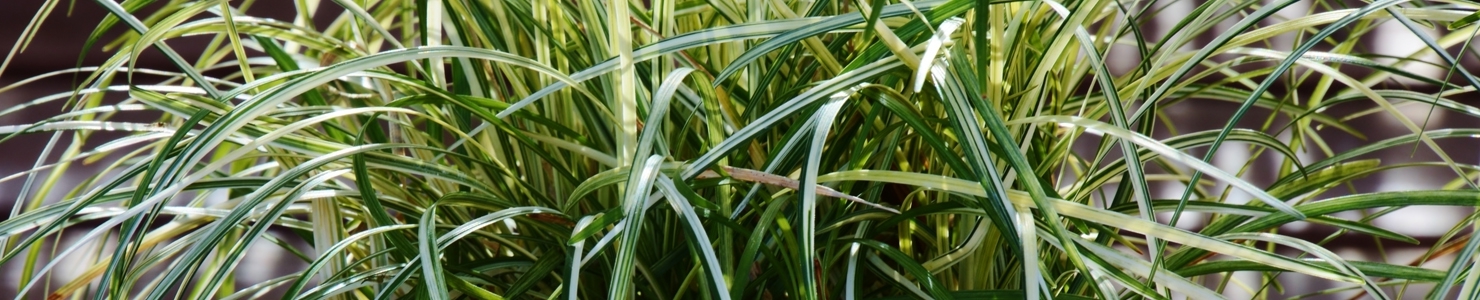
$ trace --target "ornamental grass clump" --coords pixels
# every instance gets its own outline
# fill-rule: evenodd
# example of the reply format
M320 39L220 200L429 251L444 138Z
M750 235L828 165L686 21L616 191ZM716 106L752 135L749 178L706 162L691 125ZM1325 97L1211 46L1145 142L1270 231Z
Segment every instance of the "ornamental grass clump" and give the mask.
M239 299L283 296L312 299L666 299L1083 298L1216 299L1241 288L1260 297L1291 297L1281 279L1301 276L1337 287L1304 295L1385 298L1415 293L1433 299L1480 299L1473 217L1451 224L1425 260L1453 261L1446 267L1338 256L1321 241L1281 234L1280 226L1299 223L1394 244L1419 240L1373 224L1374 218L1411 206L1450 206L1470 212L1479 204L1472 155L1446 152L1437 139L1473 139L1480 131L1464 128L1431 129L1398 109L1401 104L1480 118L1480 110L1462 101L1480 82L1459 65L1477 31L1470 2L1283 0L1139 1L461 1L336 0L260 1L94 1L112 15L80 21L98 26L88 42L108 51L107 62L40 75L77 77L75 91L26 104L64 103L66 110L40 122L0 127L6 135L50 135L47 148L34 169L5 178L34 183L0 227L0 266L19 266L21 295L43 293L55 299ZM1453 179L1446 189L1375 193L1349 189L1353 181L1382 171L1422 167ZM281 247L307 266L264 281L241 283L235 279L254 246ZM1407 133L1348 149L1329 147L1328 140L1367 137L1331 106L1372 106L1361 114L1393 119ZM1384 23L1423 41L1423 49L1405 56L1382 55L1366 50ZM1208 161L1226 148L1243 148L1274 164L1221 169ZM1221 128L1187 131L1168 107L1206 111ZM104 167L74 186L63 186L55 170L97 161ZM1389 148L1435 154L1433 160L1379 161L1366 155ZM143 53L163 53L174 68L135 68ZM1412 71L1416 65L1447 69L1439 80ZM291 20L259 17L271 10L294 10ZM76 275L58 276L60 262L82 265ZM88 138L102 131L128 132L102 142ZM205 43L201 52L176 51L183 43ZM107 243L61 242L64 233L75 236ZM1256 281L1236 280L1236 272L1257 272ZM34 21L19 41L41 33ZM49 0L37 20L63 1ZM1252 171L1274 176L1253 184ZM19 105L5 113L35 112Z

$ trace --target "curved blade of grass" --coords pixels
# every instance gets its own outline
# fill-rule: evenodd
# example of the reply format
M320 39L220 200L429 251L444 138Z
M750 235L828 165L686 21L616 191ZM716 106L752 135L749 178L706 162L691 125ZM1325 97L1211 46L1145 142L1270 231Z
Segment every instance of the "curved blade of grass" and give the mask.
M810 145L807 149L807 156L800 181L800 190L805 191L815 190L817 186L816 177L821 166L822 151L836 117L846 100L850 97L852 93L840 92L832 95L828 101L813 115L817 125L811 135ZM817 209L817 193L803 192L800 197L798 214L801 221L798 239L801 247L798 252L799 266L808 266L814 264L815 256L818 250L816 244L817 232L816 219L818 214ZM796 296L802 299L817 299L819 285L817 276L812 268L802 267L799 275L803 289L802 294Z
M87 233L83 239L91 238L106 232L113 227L142 213L155 205L151 204L166 199L162 197L156 197L150 199L145 202L130 208L124 212L120 213ZM54 257L65 257L82 248L80 244L72 247L69 247ZM298 183L295 181L280 177L275 180L277 186L280 188L285 185ZM47 266L42 269L41 273L45 273L49 270L53 268L59 263L66 261L62 259L53 259ZM30 289L35 280L26 286L21 288L19 295L24 295L26 290ZM249 212L244 211L234 210L233 216L243 216ZM54 226L65 220L59 219L48 226ZM267 193L263 193L256 199L260 201L262 197L266 197ZM177 192L181 189L178 185L171 188ZM139 172L143 171L142 165L138 168L134 168ZM42 232L37 232L33 237L39 236ZM75 209L80 209L80 205L74 205ZM200 252L206 252L207 250L195 249ZM75 215L75 211L67 214L70 215ZM85 201L76 204L87 203ZM326 181L327 178L320 178ZM303 187L300 183L298 186Z
M941 282L913 259L896 249L888 245L881 242L871 240L849 239L845 239L837 242L842 243L861 245L883 254L895 262L909 274L914 277L921 289L926 292L935 299L954 299Z
M356 72L393 63L421 59L444 57L466 57L521 64L560 78L559 72L552 69L540 67L528 59L497 51L471 48L442 46L389 51L351 60L325 68L306 76L295 79L284 85L272 89L240 105L202 131L199 137L190 144L182 155L182 161L192 162L201 160L204 149L212 148L225 138L225 134L239 130L250 120L283 102L323 84Z
M718 73L713 81L717 85L722 83L750 63L784 46L821 34L837 30L846 27L861 24L866 21L865 16L858 14L847 14L827 18L820 22L782 33L762 43L751 47L743 54L736 58L731 60L729 65ZM886 18L911 14L915 11L904 5L895 4L883 7L879 14L880 18ZM913 2L914 8L926 13L937 6L948 2L939 0Z
M208 278L230 278L226 275L233 271L238 262L245 258L248 247L271 226L274 222L257 222L237 237L242 241L231 243L231 248L219 253L222 261L217 262L216 272ZM347 168L319 173L305 180L288 192L284 198L271 206L269 210L257 218L261 220L271 220L276 219L283 214L289 204L293 202L306 192L331 179L350 172ZM199 296L207 298L217 294L217 289L223 284L221 280L206 282Z
M1372 262L1354 261L1346 261L1351 265L1364 273L1374 277L1402 279L1423 282L1435 282L1443 279L1445 272L1425 268ZM1201 263L1181 269L1176 272L1180 276L1192 277L1220 273L1240 271L1282 271L1280 269L1259 263L1239 260L1226 260L1224 261L1213 261ZM1323 261L1311 261L1315 263L1327 263Z
M141 26L129 25L140 33L139 37L134 40L129 57L129 67L133 68L142 53L148 46L153 45L157 47L164 44L163 39L166 33L171 29L192 18L208 9L220 6L225 1L212 0L210 1L198 1L177 7L167 16L155 21L152 28L145 29ZM187 72L193 71L194 67L178 66ZM117 16L124 17L122 14Z
M1373 225L1329 216L1309 216L1305 221L1319 224L1328 225L1338 228L1403 242L1414 244L1420 243L1417 239ZM1232 204L1219 202L1189 200L1185 205L1185 211L1211 213L1227 216L1232 215L1251 217L1262 217L1278 211L1260 206ZM1170 200L1156 200L1152 203L1155 208L1168 209L1176 207L1178 201ZM1108 208L1111 210L1124 212L1138 209L1132 206L1123 204Z
M943 43L950 40L950 35L966 20L954 17L941 23L935 34L927 42L925 51L921 56L920 66L916 70L913 86L913 91L918 94L923 87L925 79L935 61Z
M1095 132L1114 136L1137 145L1143 149L1150 150L1159 154L1164 158L1172 161L1181 163L1201 172L1230 183L1234 187L1244 191L1274 208L1297 219L1303 219L1304 215L1280 199L1236 176L1228 173L1190 155L1167 146L1141 134L1101 122L1072 116L1035 116L1013 121L1024 123L1051 122L1067 125L1071 125L1091 129ZM1223 132L1219 136L1226 136ZM1218 143L1216 141L1210 146Z
M39 208L7 220L0 222L0 236L11 236L23 233L30 230L45 226L59 219L84 213L89 208L105 207L117 201L128 198L133 192L132 188L109 189L107 194L100 194L68 199ZM209 179L198 181L186 187L181 191L194 191L218 189L247 188L259 187L269 181L269 178L238 178L224 179Z
M1077 237L1073 237L1076 244L1092 252L1096 253L1097 257L1115 266L1120 270L1127 271L1144 278L1149 278L1162 286L1183 294L1192 299L1227 299L1221 295L1208 289L1201 285L1190 281L1186 278L1163 268L1154 268L1157 275L1151 276L1154 266L1149 262L1125 254L1117 250Z
M803 143L807 137L806 132L814 131L817 125L815 112L812 117L807 119L798 126L789 132L785 142L780 149L769 161L764 170L758 173L773 175L783 167L783 163L778 162L791 156L798 148L803 147ZM762 188L758 185L752 186L749 190L732 211L730 218L738 220L748 207L754 200ZM724 170L732 179L735 175L722 165L720 170ZM699 176L710 173L710 171L706 171ZM797 187L800 188L799 182Z
M551 275L557 275L552 273L559 264L567 261L548 258L539 259L537 263L530 267L515 281L503 292L510 297L519 297L524 295L543 279Z
M778 198L769 203L758 219L755 227L745 241L740 257L736 266L736 270L745 270L753 267L761 254L759 249L766 244L765 240L774 229L770 228L784 219L779 220L782 209L786 207L787 198ZM732 299L746 299L745 293L752 280L751 276L736 276L732 285Z
M634 169L630 172L624 192L623 205L625 214L622 221L630 229L621 234L623 242L617 250L616 265L613 269L612 282L608 290L608 294L615 298L626 298L632 295L632 279L636 277L635 269L637 245L641 242L641 230L635 229L642 225L644 219L648 192L652 187L663 158L655 154L645 159L641 168Z
M380 283L377 279L381 279L399 270L405 270L399 265L389 265L372 268L359 272L354 273L349 276L335 280L324 282L320 286L306 292L297 299L326 299L344 293L366 287L373 287ZM384 285L390 289L382 289L381 291L391 290L399 285ZM397 282L393 278L391 282Z
M374 144L362 146L349 147L308 161L283 173L254 192L241 205L245 207L255 207L274 191L281 189L293 178L297 178L328 163L344 158L353 154L397 147L416 147L409 145L385 144ZM232 214L215 222L208 230L210 234L202 242L196 244L180 258L180 264L188 266L196 265L202 262L212 249L222 241L235 224L242 222L252 212L242 209L232 210ZM119 217L133 216L152 203L158 203L179 190L179 183L162 191ZM182 282L181 279L194 272L194 268L174 268L160 278L165 282ZM165 296L168 286L160 286L150 292L147 298L156 299ZM186 183L193 182L203 175L201 172L179 182ZM116 218L108 222L122 221ZM239 150L250 150L249 146L244 148ZM99 228L107 228L111 226L103 226Z
M1051 198L1050 205L1054 206L1065 216L1080 219L1157 237L1168 241L1223 254L1286 268L1298 269L1298 273L1344 282L1357 282L1357 279L1316 267L1307 263L1240 245L1217 239L1212 239L1202 235L1151 221L1093 208L1082 204ZM985 197L987 192L971 181L937 175L879 170L855 170L832 173L818 177L820 182L849 181L866 181L885 182L909 185L950 192L968 196ZM1033 205L1033 201L1025 192L1009 191L1009 198L1015 205ZM1282 213L1266 216L1287 219L1295 219L1291 215ZM1167 259L1167 266L1177 267L1173 260Z
M954 129L962 133L958 138L963 139L963 148L976 180L983 191L990 191L977 206L984 210L995 227L1001 228L1016 251L1022 252L1023 257L1037 257L1036 246L1028 243L1038 243L1033 228L1020 228L1013 222L1019 218L1019 213L1009 201L1006 191L1011 187L1004 183L996 165L991 147L980 132L986 131L997 141L997 145L1015 145L1014 139L1008 135L999 112L990 105L973 98L978 94L965 83L976 80L961 78L960 61L947 61L942 59L933 64L931 72L937 92L945 102ZM1023 185L1029 189L1034 201L1046 201L1047 197L1033 172L1017 149L1006 149L1007 160ZM1047 285L1042 281L1041 268L1036 261L1024 260L1024 278L1028 299L1037 299L1039 287ZM1073 247L1065 249L1075 268L1086 271L1081 255ZM1066 230L1057 222L1048 222L1051 231L1061 243L1067 244ZM1041 211L1047 220L1058 220L1057 211L1050 207ZM986 129L978 121L978 117L986 121Z
M875 98L887 109L898 116L919 134L934 150L940 153L952 153L953 151L945 142L944 138L936 132L936 128L929 126L924 115L913 105L906 102L908 98L884 86L868 84L860 90L865 96L874 95L879 97L868 97ZM945 156L937 158L945 161L952 170L966 170L970 169L961 158L954 156Z
M701 197L666 175L659 175L657 185L660 189L667 193L668 203L683 217L690 235L694 236L694 242L689 245L699 250L699 256L704 263L703 267L709 276L709 282L720 300L729 300L731 289L726 283L725 276L714 248L710 244L712 240L692 207L684 199L696 199Z
M1274 70L1260 85L1253 90L1251 95L1261 95L1267 90L1307 52L1317 44L1319 40L1324 39L1349 24L1364 16L1369 15L1377 11L1402 2L1401 0L1382 0L1376 1L1349 15L1333 23L1311 37L1312 39L1302 44L1293 51ZM1222 130L1219 140L1228 133L1249 109L1255 101L1255 97L1251 97L1242 104ZM1187 189L1183 194L1182 198L1187 199L1203 173L1199 172L1193 174ZM1214 142L1210 147L1203 161L1210 161L1220 146L1222 142ZM1417 131L1422 129L1414 129L1412 124L1400 115L1400 120L1405 121L1405 125ZM1220 36L1212 45L1221 45L1224 36ZM1154 98L1168 87L1164 84L1152 98ZM1285 2L1279 5L1268 6L1265 8L1282 7L1292 2ZM1448 161L1447 157L1435 146L1434 150ZM1241 26L1236 25L1235 28L1247 28L1249 24L1241 22ZM1191 65L1189 61L1182 69L1190 69ZM1209 47L1198 53L1202 54L1214 47ZM1432 140L1424 138L1426 142L1432 144ZM1384 100L1379 100L1380 104L1387 102ZM1352 87L1361 87L1359 84Z
M568 278L562 292L567 300L576 300L578 295L578 289L580 285L580 271L583 266L585 251L585 240L581 239L568 243L568 253L572 254L567 260L566 278ZM583 230L592 224L593 216L586 216L578 220L573 228L574 231L578 232Z
M205 83L211 82L199 73L192 65L187 62L169 46L161 42L152 45L161 52L178 68L192 80L196 82L214 99L221 99L222 94L214 86ZM150 28L117 3L110 0L96 0L95 2L106 9L111 15L120 19L132 29L136 32L143 33L148 32Z
M304 295L299 293L308 283L311 278L321 269L328 265L328 260L342 258L337 254L347 249L364 239L379 234L396 230L414 229L417 225L403 224L398 225L382 226L360 231L341 240L321 253L319 253L319 257L305 268L294 281L292 286L284 292L285 295Z
M1237 129L1228 136L1226 140L1244 142L1275 150L1289 158L1297 157L1295 152L1276 138L1262 132L1246 129ZM1101 186L1120 176L1127 168L1125 159L1121 158L1099 167L1083 180L1076 181L1074 190L1087 191L1093 190L1093 187ZM1185 149L1207 145L1214 141L1218 133L1217 129L1185 134L1160 141L1168 147L1176 149ZM1143 161L1150 161L1160 157L1159 153L1146 149L1139 149L1138 154ZM1271 191L1270 195L1281 195Z
M3 74L12 61L16 54L23 52L29 45L41 28L42 22L47 16L49 16L59 2L59 0L48 0L42 4L40 9L33 15L31 19L22 31L8 53L0 64L0 74Z
M1343 196L1300 205L1296 208L1309 215L1327 215L1339 212L1383 207L1436 205L1445 206L1480 206L1474 199L1480 199L1480 192L1464 190L1456 191L1414 191L1373 193ZM1202 233L1212 235L1241 232L1256 232L1270 229L1297 220L1285 214L1271 214L1243 222L1232 228L1218 231L1206 230ZM1168 265L1175 267L1187 265L1197 259L1202 253L1194 250L1178 252L1168 258Z
M855 86L862 82L901 66L904 64L896 59L887 58L866 66L842 74L819 84L815 87L789 100L735 132L729 137L712 148L702 156L694 160L680 173L680 177L685 180L694 178L714 163L734 149L753 138L762 131L773 129L773 124L794 114L803 108L813 103L831 95Z
M1307 165L1308 169L1320 169L1343 163L1358 157L1395 146L1412 143L1427 138L1432 140L1454 138L1472 138L1480 136L1480 129L1451 128L1449 129L1439 129L1426 131L1422 133L1412 133L1375 142L1366 143L1359 147L1338 153L1327 158ZM1286 184L1298 178L1286 177L1277 181L1272 187Z
M1056 10L1070 24L1075 24L1072 30L1082 50L1089 53L1085 57L1098 75L1095 78L1105 96L1113 125L1121 129L1133 128L1124 110L1125 106L1118 97L1119 90L1114 83L1107 65L1100 58L1100 52L1094 44L1092 38L1081 24L1087 14L1070 15L1067 9L1055 1L1044 2ZM1127 174L1131 188L1130 197L1139 205L1141 217L1150 220L1155 220L1155 212L1150 204L1150 192L1145 181L1146 176L1139 155L1139 151L1129 139L1123 138L1118 141L1122 155L1126 156ZM1158 257L1158 262L1153 262L1153 269L1158 264L1163 251L1162 246L1153 236L1147 235L1147 243L1156 246L1150 247L1152 257ZM1075 249L1069 246L1071 237L1066 230L1060 229L1060 243L1064 244L1066 249ZM1180 215L1180 210L1173 212L1171 224L1176 224L1176 220ZM1146 276L1154 278L1157 273L1148 271ZM1046 206L1039 203L1040 208Z
M481 228L489 226L501 221L518 216L538 214L552 214L563 216L560 212L554 210L546 207L532 206L523 206L521 207L511 207L499 210L462 223L440 235L436 240L436 244L439 249L444 249L450 246L454 242L474 233ZM461 199L448 199L444 204L453 203Z
M426 211L422 211L422 220L416 225L417 247L416 260L422 264L422 284L419 289L423 291L422 297L428 297L428 299L451 299L447 292L447 278L444 277L441 247L437 247L437 204L432 204L431 207L426 207Z
M633 62L642 62L690 48L739 40L767 37L794 29L811 25L825 20L825 18L800 18L796 19L773 20L762 23L737 25L691 32L667 38L650 45L633 50ZM527 96L499 111L496 115L500 118L504 118L566 87L576 86L575 82L582 82L616 70L619 62L615 59L609 59L601 63L570 75L573 82L555 82ZM470 130L469 135L474 135L487 128L487 123ZM455 148L466 141L458 140L448 147Z
M223 300L235 300L260 296L267 293L271 290L299 277L297 274L291 274L263 281L259 283L244 288L228 296L221 298Z
M633 50L633 62L642 62L690 48L732 41L767 37L798 28L809 26L826 20L826 18L801 18L799 19L777 20L754 24L743 24L692 32L667 38L653 44ZM512 104L497 114L501 119L561 89L575 85L574 83L558 82L549 85ZM568 76L576 82L583 82L617 70L618 63L616 59L610 59ZM470 132L475 134L480 130L476 129Z
M1231 240L1255 240L1281 244L1313 255L1329 263L1336 271L1361 280L1359 282L1368 295L1377 299L1385 300L1390 298L1377 285L1358 269L1347 263L1346 260L1314 243L1289 237L1266 233L1234 233L1217 236L1216 238Z

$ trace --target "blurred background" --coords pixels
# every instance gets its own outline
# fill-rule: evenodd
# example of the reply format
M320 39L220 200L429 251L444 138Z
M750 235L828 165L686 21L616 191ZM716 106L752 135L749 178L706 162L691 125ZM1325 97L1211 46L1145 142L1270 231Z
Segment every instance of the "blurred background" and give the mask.
M41 29L41 33L0 72L0 112L45 96L65 96L79 79L69 74L45 78L16 88L15 83L41 74L74 67L98 65L106 58L99 44L83 51L88 36L105 13L99 6L83 1L74 7L58 6ZM1423 245L1412 245L1353 235L1336 236L1326 245L1337 254L1350 258L1406 264L1422 256L1452 224L1459 222L1473 211L1448 207L1410 207L1375 220L1376 225L1417 238ZM41 196L54 202L81 179L66 174L87 174L100 168L98 164L76 165L61 174L63 185L54 194L39 196L26 188L26 176L5 177L32 169L35 165L52 163L64 144L70 142L64 134L49 157L41 157L54 135L43 133L25 135L0 143L0 200L0 221L8 217L16 203ZM1437 189L1457 178L1449 168L1405 168L1369 176L1350 188L1359 192ZM253 243L252 253L235 278L240 287L303 268L303 262L272 243ZM1221 128L1237 104L1217 101L1184 101L1166 109L1180 133ZM1350 124L1367 135L1365 140L1352 136L1328 141L1335 152L1358 147L1368 142L1409 133L1393 117L1379 113L1360 117ZM0 10L0 48L10 53L21 31L38 11L42 1L7 1ZM1382 27L1381 40L1366 41L1367 51L1402 57L1422 48L1424 44L1398 24L1390 22ZM1414 121L1426 120L1429 128L1480 128L1474 119L1411 103L1399 107ZM1437 142L1458 163L1480 165L1480 139L1445 139ZM61 100L0 116L0 126L33 123L63 111ZM1233 143L1219 151L1212 164L1228 171L1238 171L1252 160L1249 148ZM1384 164L1411 160L1426 161L1437 160L1433 151L1421 145L1414 147L1398 147L1367 157L1383 159ZM1263 154L1248 167L1246 179L1256 184L1269 184L1279 168L1277 155ZM1282 275L1285 290L1271 294L1294 295L1331 288L1331 283L1299 275ZM1281 229L1280 233L1312 241L1326 240L1335 231L1298 222ZM0 264L0 297L15 295L21 263ZM1116 48L1109 57L1114 73L1133 69L1139 58L1132 49ZM168 44L182 54L200 53L207 38L169 39ZM260 5L251 14L288 20L295 14L290 6ZM147 50L137 63L138 68L173 70L157 52ZM60 284L84 269L84 264L63 261L51 283ZM1368 103L1336 105L1329 114L1342 117L1372 108ZM1175 198L1181 195L1183 186L1162 184L1153 188L1154 198ZM1229 286L1227 295L1232 299L1246 299L1257 286ZM1181 1L1170 5L1165 14L1182 15L1196 6L1196 1ZM1257 111L1244 119L1244 127L1257 127L1270 117L1267 112ZM1178 225L1194 230L1205 220L1192 213ZM1443 79L1445 70L1436 68L1414 68L1407 70ZM1152 36L1164 36L1170 24L1156 24L1145 29ZM1298 3L1282 12L1288 17L1302 15L1309 9ZM1260 273L1241 273L1234 276L1241 282L1258 282ZM119 135L99 134L84 143L94 146ZM1470 105L1480 105L1471 92L1454 98ZM1294 39L1275 40L1274 49L1290 49ZM1317 153L1301 153L1301 162L1310 162L1323 157ZM1422 266L1438 269L1446 268L1448 261L1433 261ZM1308 87L1278 87L1278 93L1308 89ZM1464 55L1466 66L1476 66L1473 53ZM1407 293L1409 297L1422 296L1426 289L1420 287ZM109 101L119 101L127 94L111 93ZM1363 216L1352 213L1338 216L1357 220ZM292 234L276 234L288 240L297 240ZM69 239L79 238L83 232L70 232ZM140 120L152 120L155 116L131 116ZM1408 85L1412 89L1434 89L1428 86ZM63 245L89 241L62 240ZM40 171L38 181L52 173ZM325 22L335 14L321 13ZM110 36L120 32L116 27ZM1234 192L1235 202L1241 196Z

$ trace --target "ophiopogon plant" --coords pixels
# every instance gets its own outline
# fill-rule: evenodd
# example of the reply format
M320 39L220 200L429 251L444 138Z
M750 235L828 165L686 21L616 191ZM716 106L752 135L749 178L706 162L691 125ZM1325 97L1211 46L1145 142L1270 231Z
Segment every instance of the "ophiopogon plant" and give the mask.
M375 298L470 299L1086 298L1219 299L1241 289L1256 297L1418 295L1477 299L1472 218L1433 227L1450 228L1418 260L1356 259L1328 251L1325 239L1282 234L1282 225L1300 223L1389 244L1420 240L1376 225L1373 220L1407 206L1451 206L1471 213L1477 201L1472 155L1450 155L1437 141L1472 139L1480 130L1427 127L1398 106L1447 111L1462 118L1480 117L1465 101L1477 82L1460 64L1475 33L1471 2L1375 1L780 1L461 1L202 1L96 0L109 16L80 22L97 25L88 43L108 51L107 62L38 76L78 76L74 90L8 107L2 114L29 113L42 103L65 103L46 121L0 127L7 135L49 135L45 148L34 168L3 179L27 182L7 220L0 221L1 265L22 270L12 281L21 296L110 299ZM1444 187L1395 192L1350 188L1367 175L1416 167L1454 180ZM254 244L294 252L302 267L259 282L237 280ZM1370 51L1381 26L1395 26L1424 44L1416 52L1393 55ZM58 184L69 165L106 161L76 187ZM1403 134L1381 136L1358 129L1359 116L1401 124ZM1252 154L1247 163L1218 167L1211 160L1231 147ZM1390 149L1426 154L1407 161L1377 161L1371 154ZM1328 282L1326 291L1280 284L1292 276ZM156 69L135 65L145 53L161 53L170 64ZM89 137L100 130L130 133L100 143ZM1367 138L1363 147L1332 147L1328 141ZM62 1L48 0L36 20L46 19ZM1170 114L1174 108L1199 112L1196 121ZM33 21L17 44L43 32ZM1441 79L1413 70L1426 66L1443 70ZM63 261L82 269L58 277ZM1189 121L1220 125L1186 131ZM1236 280L1239 272L1256 272L1255 281ZM261 16L292 10L289 20Z

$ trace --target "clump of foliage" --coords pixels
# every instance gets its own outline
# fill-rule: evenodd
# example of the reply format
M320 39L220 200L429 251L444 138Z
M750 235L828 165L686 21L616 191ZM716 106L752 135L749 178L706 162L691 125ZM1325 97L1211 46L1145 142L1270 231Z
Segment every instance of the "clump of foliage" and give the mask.
M1233 271L1263 271L1260 294L1278 296L1277 276L1314 276L1380 299L1399 288L1428 289L1431 298L1478 298L1471 219L1456 225L1432 253L1455 262L1448 270L1339 257L1315 242L1278 234L1280 226L1298 221L1393 241L1416 240L1371 224L1371 218L1417 204L1474 208L1480 195L1468 181L1477 167L1452 160L1434 140L1472 137L1480 131L1458 128L1426 130L1393 106L1409 102L1477 117L1477 108L1450 99L1478 86L1447 49L1466 48L1475 31L1469 3L1378 0L1351 7L1343 0L1207 0L1182 16L1164 12L1178 1L784 1L780 0L516 1L301 0L289 2L297 17L281 20L257 17L256 12L290 8L276 1L98 1L109 12L89 41L111 52L106 63L41 76L80 75L75 91L28 104L65 100L68 110L42 122L3 127L9 135L50 133L61 158L8 178L36 183L0 229L4 264L23 264L22 293L41 290L58 299L239 299L279 293L298 298L551 299L1091 298L1220 299ZM1338 195L1326 192L1378 171L1433 165L1455 173L1454 189ZM1373 104L1412 133L1353 149L1330 149L1325 141L1363 136L1325 108L1352 102ZM300 254L308 268L259 283L238 286L233 278L250 245L266 243ZM1206 162L1230 141L1281 162L1273 184L1259 186ZM1376 26L1397 23L1428 46L1408 57L1377 57L1361 50ZM1166 107L1235 103L1220 129L1182 133ZM1392 146L1439 153L1440 161L1392 163L1361 158ZM106 168L75 187L58 186L59 169L104 160ZM1403 70L1437 54L1452 80L1429 79ZM176 69L134 69L134 59L147 51L164 52ZM61 261L90 262L80 276L48 284ZM169 46L188 36L210 37L203 53L180 53ZM1180 198L1155 199L1151 185L1186 186ZM113 242L50 245L65 232ZM1196 212L1209 219L1194 231L1176 228L1182 215ZM80 142L102 130L132 132L101 144ZM1138 59L1113 73L1107 58L1116 51ZM1163 34L1142 30L1156 18L1178 21ZM1431 93L1391 87L1395 79L1433 86ZM1257 127L1236 127L1249 113L1272 116ZM158 116L156 123L120 121L121 116ZM1351 210L1369 213L1357 221L1334 216ZM119 37L101 34L117 26L131 30ZM1235 189L1254 201L1226 201ZM1289 49L1275 47L1275 38L1294 38ZM1276 17L1282 11L1302 10L1295 19ZM42 18L62 1L49 0Z

